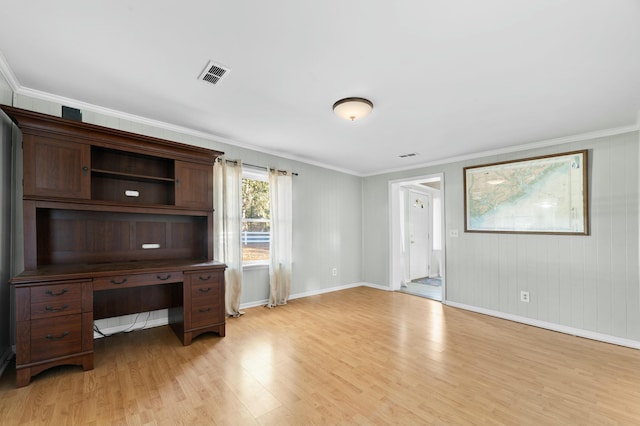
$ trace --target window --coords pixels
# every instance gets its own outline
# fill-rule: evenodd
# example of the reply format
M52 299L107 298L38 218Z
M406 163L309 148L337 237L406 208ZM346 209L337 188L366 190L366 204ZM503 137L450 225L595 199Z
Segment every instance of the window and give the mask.
M268 263L270 255L270 197L267 171L244 167L243 171L242 190L242 231L241 236L243 264L264 264Z

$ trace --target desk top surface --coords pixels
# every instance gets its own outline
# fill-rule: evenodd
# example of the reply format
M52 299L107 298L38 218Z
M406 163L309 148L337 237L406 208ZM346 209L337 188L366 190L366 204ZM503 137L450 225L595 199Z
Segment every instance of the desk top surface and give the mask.
M33 270L25 271L11 279L11 284L16 285L31 284L37 282L60 280L76 280L89 279L97 277L154 272L177 271L185 272L212 269L226 269L226 264L216 261L207 261L188 259L173 260L133 261L111 263L91 264L47 265Z

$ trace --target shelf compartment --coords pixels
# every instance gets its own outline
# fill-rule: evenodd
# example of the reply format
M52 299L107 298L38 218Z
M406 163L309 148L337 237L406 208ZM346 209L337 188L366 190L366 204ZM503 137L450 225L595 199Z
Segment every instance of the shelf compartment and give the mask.
M156 157L137 153L127 152L102 147L92 146L91 151L92 167L91 172L91 199L95 200L126 204L147 205L175 205L175 165L172 159Z
M92 170L98 170L104 173L109 173L133 176L140 176L149 178L174 180L174 172L174 160L142 154L111 149L95 146L91 146L91 160Z
M115 175L92 174L91 186L92 198L94 200L106 201L125 204L150 205L160 205L173 206L175 203L175 186L173 180L162 180L142 178L133 178L122 175L114 176Z
M177 259L206 259L208 255L208 242L207 237L208 221L207 216L196 216L126 213L114 213L102 211L89 211L46 209L36 209L37 251L37 266L72 264L93 264L130 261L143 261ZM150 244L158 248L146 249L142 246Z

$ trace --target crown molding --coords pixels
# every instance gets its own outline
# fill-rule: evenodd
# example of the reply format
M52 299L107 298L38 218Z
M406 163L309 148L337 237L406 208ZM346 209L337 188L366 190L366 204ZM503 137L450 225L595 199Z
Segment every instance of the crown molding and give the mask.
M7 82L14 93L18 92L21 86L17 78L10 67L6 58L0 50L0 72Z
M361 175L363 177L378 176L384 174L392 173L411 170L427 167L464 161L485 157L505 154L560 145L570 143L583 141L632 132L640 130L640 111L637 118L639 122L633 125L624 126L557 138L497 149L477 152L460 156L450 157L435 161L407 166L399 168L395 168L369 174Z

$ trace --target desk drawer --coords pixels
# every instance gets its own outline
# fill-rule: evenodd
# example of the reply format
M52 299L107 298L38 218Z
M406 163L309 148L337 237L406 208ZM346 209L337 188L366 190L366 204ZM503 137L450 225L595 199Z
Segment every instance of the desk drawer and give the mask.
M50 359L81 352L82 350L82 325L81 314L54 317L46 319L35 320L31 322L31 362L42 361L40 360Z
M190 273L189 276L191 281L192 287L201 285L210 284L214 284L218 283L222 281L221 277L223 273L218 271L202 271L195 273Z
M189 275L191 302L191 327L196 328L223 322L225 318L224 295L224 287L223 273L219 271L205 271Z
M223 322L225 318L225 311L220 302L218 301L210 301L210 303L204 303L192 306L191 317L191 328L197 328Z
M142 274L133 274L94 278L93 283L93 287L94 291L105 290L109 290L121 288L142 286L182 282L183 280L183 273L180 271L171 271L167 272Z
M31 297L30 316L31 319L47 318L56 316L80 313L82 310L82 285L75 283L66 283L57 285L35 286L30 288Z
M194 301L198 299L209 298L220 298L222 295L221 289L222 285L220 282L202 283L195 283L192 279L191 290L191 297Z

